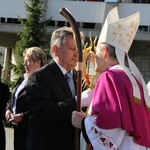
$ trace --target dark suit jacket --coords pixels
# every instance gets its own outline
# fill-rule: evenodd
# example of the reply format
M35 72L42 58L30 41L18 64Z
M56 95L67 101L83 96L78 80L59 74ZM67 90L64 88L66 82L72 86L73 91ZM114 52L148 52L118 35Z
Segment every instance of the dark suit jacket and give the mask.
M18 123L18 127L21 128L28 128L29 120L29 112L26 101L26 87L24 87L19 93L17 98L16 109L16 114L19 113L23 113L24 116L22 121ZM8 101L7 105L6 110L11 110L11 112L13 108L14 98L15 92L19 85L23 82L24 78L23 76L21 77L20 77L16 84L15 88L13 90L11 95L11 99Z
M0 148L1 150L5 150L6 139L5 138L5 132L2 120L5 118L4 111L6 107L7 101L9 100L10 96L9 88L8 85L4 84L5 83L0 82Z
M27 101L29 109L31 115L30 122L30 127L26 145L26 150L72 150L72 147L74 139L74 129L71 123L71 119L72 111L76 109L76 102L71 93L69 86L65 77L55 62L52 60L49 64L41 68L33 73L30 77L28 81L27 90Z
M5 83L0 82L0 120L4 119L5 117L4 118L5 114L4 116L4 111L6 107L6 105L10 97L10 94L8 85L4 84Z

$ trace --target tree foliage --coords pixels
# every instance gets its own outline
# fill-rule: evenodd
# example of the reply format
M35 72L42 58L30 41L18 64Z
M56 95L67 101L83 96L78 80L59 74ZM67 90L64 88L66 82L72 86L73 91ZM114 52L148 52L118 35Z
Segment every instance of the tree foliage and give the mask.
M47 38L47 31L46 29L47 21L43 21L44 16L43 16L46 11L46 9L43 4L44 3L39 0L29 0L29 4L25 3L25 7L27 14L26 19L21 19L23 18L19 17L19 20L23 26L23 28L22 32L18 32L18 34L20 38L20 40L16 42L16 44L13 50L14 55L15 54L17 61L17 65L13 65L13 71L14 71L16 75L21 75L24 73L23 60L23 51L27 48L34 46L37 46L43 49L45 49L46 48L48 43Z

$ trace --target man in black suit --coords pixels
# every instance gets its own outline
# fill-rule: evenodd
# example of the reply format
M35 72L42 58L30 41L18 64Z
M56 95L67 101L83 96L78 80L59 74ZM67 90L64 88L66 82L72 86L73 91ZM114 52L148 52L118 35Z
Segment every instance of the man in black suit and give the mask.
M0 148L1 150L5 150L6 140L5 136L5 132L3 124L3 120L5 119L4 111L6 107L7 101L9 100L10 94L9 88L7 84L2 83L1 80L2 67L0 64Z
M29 132L26 144L26 150L73 150L74 134L74 129L71 123L71 117L72 111L76 109L76 100L74 95L72 95L71 91L67 82L65 75L69 71L71 71L74 81L74 85L76 88L76 71L74 70L77 64L78 50L77 52L76 46L73 35L72 29L68 27L62 27L62 28L55 30L52 35L51 40L51 55L53 58L50 63L36 71L31 75L28 81L27 88L27 101L31 117L30 120L30 125ZM82 36L83 40L83 33Z

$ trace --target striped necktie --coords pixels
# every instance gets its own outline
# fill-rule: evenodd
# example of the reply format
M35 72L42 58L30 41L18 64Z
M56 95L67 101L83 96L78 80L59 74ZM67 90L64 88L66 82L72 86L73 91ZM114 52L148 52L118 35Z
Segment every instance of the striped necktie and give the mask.
M69 86L71 90L73 98L75 95L75 88L73 78L71 72L68 72L64 75L66 75L66 78Z

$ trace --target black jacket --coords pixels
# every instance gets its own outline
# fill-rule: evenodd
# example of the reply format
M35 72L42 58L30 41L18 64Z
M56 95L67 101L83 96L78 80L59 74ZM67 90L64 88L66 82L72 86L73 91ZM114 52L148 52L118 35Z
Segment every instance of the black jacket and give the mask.
M76 100L72 96L69 86L65 77L55 62L52 60L49 64L41 68L33 73L30 77L28 81L27 90L27 101L29 109L31 115L30 122L29 134L27 140L26 146L26 150L58 150L62 149L67 150L72 150L74 139L74 128L71 123L72 111L76 109ZM74 72L74 78L76 83L76 72Z
M22 113L23 115L23 119L22 121L18 123L18 127L21 128L28 128L29 124L29 112L28 107L26 101L26 86L19 92L16 102L17 100L16 107L16 114L18 113ZM23 82L24 78L23 76L21 77L20 77L16 84L15 88L13 90L11 95L11 99L8 102L6 108L6 110L11 110L11 112L13 108L14 98L15 92L19 85Z
M0 83L0 120L3 120L5 118L4 111L6 107L6 105L8 101L10 98L10 93L8 85L1 82Z

